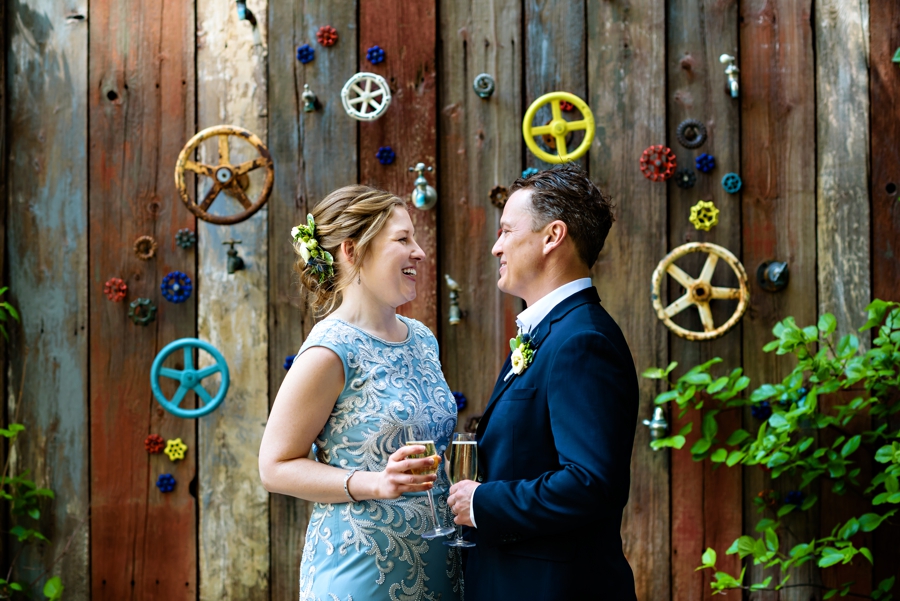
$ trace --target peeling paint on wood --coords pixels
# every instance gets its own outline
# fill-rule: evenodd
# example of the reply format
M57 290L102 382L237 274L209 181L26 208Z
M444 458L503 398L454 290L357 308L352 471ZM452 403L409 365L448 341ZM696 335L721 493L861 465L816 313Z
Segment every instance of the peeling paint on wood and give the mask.
M196 473L195 421L177 418L161 408L152 395L149 380L152 361L162 347L176 339L195 336L195 296L176 306L163 299L159 285L166 274L177 269L194 277L194 253L176 246L174 236L179 228L194 228L194 218L178 198L173 179L174 164L181 147L194 132L194 5L166 0L135 3L124 0L96 0L91 3L88 101L90 113L90 238L89 279L85 280L90 297L91 469L91 598L116 600L156 598L187 601L197 598L197 556L196 503L190 487ZM157 433L166 439L181 438L188 446L186 459L173 464L165 455L148 455L142 443L149 433ZM127 318L128 302L139 297L149 298L160 308L155 321L147 327L136 326ZM104 281L113 276L124 278L129 288L125 303L112 303L102 294ZM136 237L149 234L159 243L155 259L141 261L131 249ZM158 475L171 472L177 482L174 492L163 494L154 486Z
M694 156L701 152L715 155L718 169L711 177L698 177L695 187L686 190L673 185L668 186L668 228L670 248L690 242L711 242L724 247L739 257L741 252L740 195L728 195L720 184L723 172L740 172L740 101L725 93L726 76L718 58L721 53L737 54L738 20L737 3L702 0L674 0L667 5L668 137L681 168L694 169ZM718 568L729 573L740 573L738 555L726 555L725 551L742 533L742 476L740 467L712 469L708 462L694 462L688 450L699 435L696 426L684 449L671 451L671 524L672 600L690 601L709 597L712 574L709 570L696 571L703 553L709 546L718 552ZM699 343L669 335L670 356L686 368L720 356L728 370L741 364L741 326L740 322L718 339ZM675 142L678 125L688 118L700 119L708 130L707 142L696 151L687 149ZM720 209L718 225L707 232L698 230L689 222L690 208L700 198L714 200ZM714 322L721 325L729 318L737 303L720 301L711 305ZM737 279L731 269L721 265L714 273L715 286L737 287ZM678 432L690 420L698 426L703 415L693 410L683 420L671 414L670 433ZM721 430L741 427L740 412L724 412L717 415ZM681 264L690 274L700 273L705 257L698 253L684 258ZM702 325L696 311L684 311L681 324L689 330L701 331ZM668 278L668 301L673 301L684 292L672 278ZM730 591L725 599L741 600L741 591Z
M800 324L806 325L816 323L816 294L815 107L813 39L811 12L813 1L749 0L741 3L740 66L742 123L742 221L743 263L752 274L763 261L776 259L789 262L791 277L789 287L778 293L765 292L751 277L752 307L743 320L743 351L745 374L752 379L752 386L779 381L791 370L790 362L760 350L771 338L774 324L790 315ZM760 518L752 501L760 490L772 488L784 493L791 487L783 478L772 482L762 470L750 468L744 471L744 531L749 535ZM793 533L781 537L787 548L816 536L817 508L787 516L784 520ZM807 601L812 591L801 587L776 593L753 593L753 601ZM810 562L793 572L791 583L818 582L818 569ZM749 565L747 572L754 582L760 582L772 571ZM755 423L747 410L744 415L745 423Z
M267 209L265 205L257 214L235 225L217 225L203 221L198 223L198 336L220 350L228 361L231 383L227 396L220 408L199 421L198 438L199 496L200 599L269 600L269 525L268 496L258 476L258 451L268 410L267 247ZM223 124L238 125L264 140L267 134L266 47L267 0L252 0L246 4L256 17L257 25L239 19L233 3L199 0L197 4L198 32L198 128ZM260 157L260 151L238 136L227 137L230 163L234 165ZM243 207L225 193L221 192L209 211L219 216L240 213ZM228 275L225 239L241 240L235 248L246 264L244 269ZM202 144L198 157L206 164L218 165L222 157L217 139ZM256 199L266 185L263 168L251 172L247 197ZM202 176L197 187L201 197L209 191L213 179ZM212 358L205 355L200 365L213 364Z
M468 417L483 413L508 350L507 340L516 335L515 317L522 301L497 290L498 261L491 253L502 212L490 202L489 192L495 185L509 186L520 174L522 167L522 137L518 125L522 118L520 91L523 87L520 25L522 18L520 2L510 0L488 3L473 0L469 2L442 4L440 30L442 34L440 83L443 109L440 114L442 171L438 220L441 229L440 252L442 272L448 274L461 285L460 306L466 315L457 326L447 326L449 316L448 289L442 282L438 289L441 308L442 362L445 376L452 389L463 392L468 397L468 406L459 416L459 430L463 430ZM494 93L487 101L476 94L472 86L475 75L487 72L498 82Z
M815 8L817 136L815 141L817 153L817 253L819 313L833 313L837 319L837 333L853 332L866 318L866 308L871 298L870 265L869 153L869 69L868 0L816 0ZM861 343L867 347L868 335L861 334Z
M87 297L85 287L87 275L87 59L88 45L86 24L67 25L65 17L70 8L85 10L81 3L40 0L22 0L6 4L7 16L9 84L9 171L12 175L2 201L6 206L10 291L3 296L21 311L21 326L6 324L12 339L7 412L11 419L16 418L27 427L18 443L12 468L14 474L29 470L38 485L53 489L57 497L42 507L42 518L36 527L53 542L44 550L28 544L18 562L17 579L29 581L59 560L53 569L65 580L74 598L89 595L89 560L87 516L89 511L88 446L84 434L88 427ZM26 349L29 356L21 408L17 403ZM68 543L70 552L62 556Z
M648 296L652 271L667 251L664 234L667 226L665 186L648 181L639 171L638 160L646 146L666 140L665 12L663 3L652 0L638 0L625 5L597 0L587 0L588 75L589 103L594 112L597 130L589 157L591 177L617 204L616 219L593 273L603 304L621 326L639 370L667 364L667 331L653 313ZM670 510L668 456L650 449L648 429L638 423L632 459L632 479L629 503L625 509L622 532L625 553L635 575L638 600L645 601L670 598ZM640 380L640 418L650 417L657 387L654 381Z

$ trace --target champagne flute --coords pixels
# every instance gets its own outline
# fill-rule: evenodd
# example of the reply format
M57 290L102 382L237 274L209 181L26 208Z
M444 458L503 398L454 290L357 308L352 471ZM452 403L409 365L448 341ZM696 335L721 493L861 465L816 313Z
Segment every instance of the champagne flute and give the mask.
M473 433L454 433L448 456L448 460L445 468L452 483L455 484L463 480L476 480L478 472L477 444ZM474 547L476 544L463 539L461 526L457 526L457 537L449 541L444 541L444 545L460 548Z
M411 454L409 458L435 457L433 467L423 469L411 470L414 475L436 474L439 461L432 433L428 427L421 423L414 423L403 427L406 439L405 445L409 446L414 445L424 446L426 450L421 454ZM432 539L441 536L448 536L454 532L454 528L442 526L438 520L433 501L432 489L428 489L426 492L435 528L425 532L421 536L426 539Z

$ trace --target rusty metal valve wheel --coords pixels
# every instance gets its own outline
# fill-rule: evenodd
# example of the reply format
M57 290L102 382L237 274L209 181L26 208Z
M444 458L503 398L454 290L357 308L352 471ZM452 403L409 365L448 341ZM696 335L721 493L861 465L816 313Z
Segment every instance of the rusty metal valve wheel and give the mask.
M679 124L676 130L676 138L683 147L690 149L694 149L703 145L707 139L707 130L704 124L700 121L696 119L686 119Z
M154 238L150 236L144 235L137 238L134 244L133 249L137 257L142 260L147 261L153 258L156 254L158 244Z
M190 139L178 156L175 172L175 184L181 198L189 210L197 217L208 222L220 225L229 225L241 222L252 216L267 202L274 184L274 164L268 149L256 135L249 131L233 125L218 125L203 130ZM213 183L203 200L198 203L191 198L185 182L185 174L186 170L211 179ZM229 137L235 137L241 139L256 149L259 157L235 165L230 162ZM240 203L244 211L230 215L215 215L207 212L221 192L226 192ZM218 138L218 166L193 161L192 158L202 142L212 138ZM247 173L260 168L265 168L265 180L257 198L252 200L246 195Z
M669 148L662 145L655 145L647 148L642 154L640 161L640 169L644 176L652 181L657 182L668 180L674 173L677 166L677 162L674 152Z
M125 299L127 291L127 284L121 278L113 277L108 280L104 285L104 294L111 302L119 302Z
M689 243L676 248L663 258L652 274L651 293L652 304L659 318L676 335L694 341L710 340L722 336L740 320L749 305L750 296L747 275L743 266L731 252L720 246L709 243ZM725 260L737 277L740 288L731 288L712 286L711 280L719 259ZM705 252L708 256L698 278L693 278L675 264L677 260L693 252ZM710 307L711 300L738 300L738 305L734 312L724 324L716 327ZM692 306L697 307L704 330L700 332L689 330L674 323L671 318ZM675 301L664 307L661 299L661 284L665 273L673 277L685 290L684 294Z

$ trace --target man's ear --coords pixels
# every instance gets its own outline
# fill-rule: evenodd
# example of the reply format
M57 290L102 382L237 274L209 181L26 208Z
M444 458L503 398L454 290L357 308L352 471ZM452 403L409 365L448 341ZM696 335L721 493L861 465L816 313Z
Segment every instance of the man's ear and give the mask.
M561 245L566 239L568 235L567 225L562 220L555 220L545 226L543 240L543 254L546 255Z

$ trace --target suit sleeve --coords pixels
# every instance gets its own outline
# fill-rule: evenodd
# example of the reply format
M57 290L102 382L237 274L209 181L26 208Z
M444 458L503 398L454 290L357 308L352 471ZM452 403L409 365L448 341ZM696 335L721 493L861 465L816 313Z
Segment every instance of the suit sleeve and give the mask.
M605 515L618 516L627 499L630 476L630 462L637 416L637 381L631 357L623 357L606 336L595 331L578 332L556 349L545 384L551 428L561 469L545 473L533 480L486 482L476 489L472 502L479 519L478 540L491 544L520 541L537 536L574 530Z

